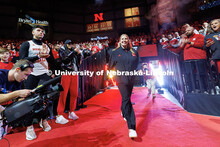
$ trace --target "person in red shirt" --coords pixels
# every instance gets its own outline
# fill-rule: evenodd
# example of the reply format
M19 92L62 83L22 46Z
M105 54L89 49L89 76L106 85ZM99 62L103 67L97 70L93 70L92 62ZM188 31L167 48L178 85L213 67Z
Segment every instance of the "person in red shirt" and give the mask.
M179 32L175 32L174 35L175 38L179 41L181 37L180 38Z
M167 48L168 44L168 37L167 39L163 33L161 36L161 37L160 41L159 41L163 49Z
M52 48L52 52L55 60L56 59L59 58L59 54L58 51L61 46L59 45L61 44L55 44L53 50Z
M188 27L186 30L186 34L188 38L183 41L184 45L184 61L189 60L197 60L199 59L206 60L206 52L207 51L203 50L204 40L204 36L201 34L196 34L192 31L194 31L194 28L192 27Z
M14 64L11 62L9 62L10 54L10 50L9 50L5 48L0 48L0 59L1 57L0 65L0 69L4 69L11 70L12 69ZM3 105L7 105L12 103L12 101L8 101L8 102L1 104Z
M168 40L169 44L167 48L175 48L179 47L179 42L177 38L176 38L171 34L168 35Z
M138 39L137 37L134 43L134 46L139 46L139 42L140 43Z
M187 27L185 33L188 38L182 40L180 47L181 48L183 48L184 63L185 71L185 79L187 84L188 92L193 92L194 90L199 88L201 93L207 90L207 80L206 82L207 76L207 70L206 63L207 55L205 50L203 50L204 42L204 36L201 34L195 34L194 32L194 28L192 27ZM196 76L198 77L199 85L196 85Z
M100 51L99 46L98 48L97 44L96 44L91 48L92 54L94 54Z
M12 59L15 55L16 57L16 50L15 49L10 47L9 45L7 48L9 51L10 49L10 51Z
M192 27L188 24L186 24L182 26L181 31L185 33L186 33L186 29L189 27ZM195 29L193 29L193 31L195 34L199 34L199 32Z
M10 51L8 49L4 48L0 48L0 59L1 57L0 65L0 69L8 69L8 70L12 69L12 68L14 64L11 62L9 62L10 55Z
M157 40L156 37L153 37L152 42L152 44L157 44Z
M178 53L183 50L184 64L184 71L186 84L187 88L187 92L191 93L196 91L196 89L200 89L200 92L203 92L207 90L207 80L206 82L207 76L207 69L206 62L207 57L206 50L203 50L204 40L204 36L201 34L195 34L194 32L194 28L192 27L187 27L185 31L181 36L181 38L179 43L179 47L175 48L169 48L169 50L173 52ZM197 84L196 83L196 75L198 80L199 85Z
M178 43L179 44L172 45L170 46L169 44L169 48L167 45L168 48L165 48L170 50L170 51L175 53L178 54L183 50L185 43L182 42L186 41L184 40L188 38L187 37L185 34L182 34Z
M176 53L179 52L178 47L179 47L181 43L177 38L176 38L172 36L174 35L170 34L168 35L168 39L166 38L162 38L160 41L163 49L169 49L171 51ZM164 42L161 42L162 41Z
M141 38L140 43L141 41L141 45L146 45L146 39L144 38L145 39Z
M7 48L10 52L10 56L8 60L9 61L11 62L13 58L16 54L16 53L15 49L12 49L12 45L10 44L8 44Z

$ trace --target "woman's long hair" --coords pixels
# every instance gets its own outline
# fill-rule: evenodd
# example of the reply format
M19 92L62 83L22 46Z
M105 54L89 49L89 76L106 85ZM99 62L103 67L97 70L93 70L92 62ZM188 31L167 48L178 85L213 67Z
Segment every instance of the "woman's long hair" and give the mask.
M131 50L129 51L133 52L131 53L134 54L134 51L133 51L131 42L128 35L126 34L122 34L120 37L119 42L117 48L113 49L113 51L114 51L121 47L121 40L122 36L127 36L129 40L129 42L127 48Z

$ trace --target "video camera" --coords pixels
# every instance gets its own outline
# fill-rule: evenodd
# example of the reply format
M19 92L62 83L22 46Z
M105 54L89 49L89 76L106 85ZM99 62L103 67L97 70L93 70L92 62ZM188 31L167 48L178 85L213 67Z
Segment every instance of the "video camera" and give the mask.
M65 49L64 48L60 48L60 53L61 51L60 56L60 58L56 59L57 65L59 67L56 67L57 69L62 70L70 70L72 69L68 67L72 65L71 61L72 61L74 56L76 53L73 48L72 51L71 51L67 53Z
M61 91L63 91L63 88L61 84L59 83L61 79L61 76L60 76L43 83L43 84L37 86L37 88L33 89L30 95L26 98L24 100L15 102L5 108L5 109L1 114L2 117L4 122L4 125L8 125L13 127L22 126L23 126L26 120L24 119L29 116L27 115L32 115L41 111L45 109L47 106L50 100L54 100L52 99Z

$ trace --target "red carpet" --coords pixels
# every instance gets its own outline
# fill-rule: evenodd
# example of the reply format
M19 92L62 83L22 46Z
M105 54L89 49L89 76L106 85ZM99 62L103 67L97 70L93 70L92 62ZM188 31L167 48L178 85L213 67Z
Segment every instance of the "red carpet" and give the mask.
M68 124L64 125L57 124L53 121L51 125L53 129L49 132L45 132L35 124L35 128L38 139L31 141L27 141L25 138L25 128L17 132L10 134L5 137L9 140L12 147L42 147L46 146L57 147L94 147L102 146L119 147L145 147L149 146L158 147L220 147L220 118L216 117L189 113L174 104L161 96L159 94L154 101L150 98L146 99L146 88L136 88L133 89L132 101L136 103L134 106L136 117L138 138L133 140L128 137L128 132L127 125L121 116L120 108L121 102L120 94L118 90L109 90L104 93L94 97L85 103L89 107L75 113L81 118L78 120L69 122ZM7 140L0 140L0 147L7 147L8 145Z

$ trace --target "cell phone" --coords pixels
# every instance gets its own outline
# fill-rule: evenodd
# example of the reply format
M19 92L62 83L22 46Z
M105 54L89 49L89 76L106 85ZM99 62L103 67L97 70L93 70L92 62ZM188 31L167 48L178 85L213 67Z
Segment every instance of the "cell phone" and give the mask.
M214 40L212 38L208 38L208 39L206 40L210 42Z

